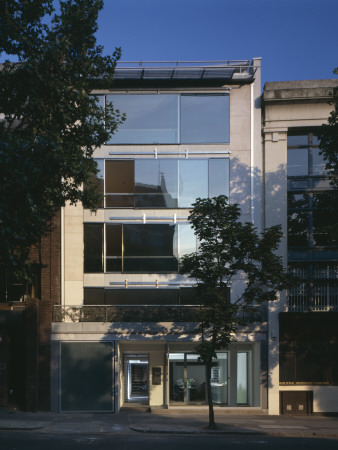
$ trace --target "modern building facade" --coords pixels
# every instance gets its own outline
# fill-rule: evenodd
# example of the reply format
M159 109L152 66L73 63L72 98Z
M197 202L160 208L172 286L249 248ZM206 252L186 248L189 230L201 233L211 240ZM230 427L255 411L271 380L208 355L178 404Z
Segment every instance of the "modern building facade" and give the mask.
M178 258L197 249L197 242L187 219L191 206L195 199L225 194L241 205L244 221L253 221L260 231L262 224L262 155L261 151L260 58L255 60L202 64L153 64L119 66L116 71L114 90L94 90L101 103L113 102L115 108L126 114L126 120L106 144L95 152L100 171L97 184L104 194L105 200L95 213L68 205L62 212L62 304L55 308L52 332L52 409L56 411L118 411L122 406L145 404L151 407L206 404L205 368L194 353L194 347L201 337L195 333L197 308L194 281L178 273ZM265 378L267 358L266 317L236 335L236 341L218 355L212 372L214 404L236 408L245 407L267 410L267 382ZM233 297L241 288L242 280L238 278L231 287Z

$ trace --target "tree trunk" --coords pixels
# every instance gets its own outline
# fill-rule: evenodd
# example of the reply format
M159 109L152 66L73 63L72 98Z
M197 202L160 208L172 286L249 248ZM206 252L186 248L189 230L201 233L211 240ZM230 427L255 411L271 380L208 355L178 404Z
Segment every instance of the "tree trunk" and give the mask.
M211 386L211 377L212 359L211 359L207 361L206 366L206 377L207 393L209 409L209 423L208 428L214 429L218 427L217 426L214 419L214 413L212 397Z

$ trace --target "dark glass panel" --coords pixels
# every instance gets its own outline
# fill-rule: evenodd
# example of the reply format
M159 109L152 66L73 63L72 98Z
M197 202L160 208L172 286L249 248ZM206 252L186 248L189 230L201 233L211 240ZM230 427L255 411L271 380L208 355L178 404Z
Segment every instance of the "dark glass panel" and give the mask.
M181 95L181 143L225 143L229 142L229 95L213 95L194 94L190 95Z
M296 362L295 353L291 352L280 352L279 367L279 378L281 383L295 383L295 366Z
M106 272L122 272L122 258L106 258Z
M337 219L331 210L321 210L314 210L312 214L313 214L313 240L315 246L338 246L338 238Z
M104 305L105 302L104 297L104 292L105 292L104 288L84 288L84 305Z
M109 194L105 196L105 202L106 208L126 208L126 207L130 208L134 207L134 195L121 195L123 194L117 195L119 194L109 195Z
M122 225L117 225L107 224L106 227L106 256L122 256Z
M178 289L135 289L129 288L127 289L110 289L106 290L106 303L113 305L178 305Z
M169 160L155 159L157 160L144 160L140 159L135 161L135 206L140 207L173 208L177 208L178 186L178 161L173 159Z
M308 175L308 148L301 148L299 149L288 149L287 154L287 176L304 176Z
M113 102L115 108L121 112L126 113L126 121L118 127L117 131L110 139L108 143L127 144L154 144L159 143L166 144L173 144L178 143L178 109L179 99L178 95L142 95L136 94L134 95L111 95L107 96L107 101Z
M203 198L208 198L208 160L188 160L179 161L179 207L185 207L189 208L195 201L198 197Z
M329 360L327 352L325 350L324 345L320 352L315 352L309 347L305 345L299 345L299 342L297 345L298 348L296 358L296 382L301 383L308 383L323 382L329 383L331 380L331 361Z
M196 305L200 304L200 299L198 295L198 291L197 288L191 287L185 287L179 289L179 301L181 305Z
M290 193L289 191L288 196L288 202L287 206L288 210L292 209L298 211L296 210L303 209L308 209L308 198L307 194L301 193Z
M303 246L307 246L308 242L308 216L306 212L300 211L288 211L288 246L291 247Z
M229 159L221 159L209 159L209 198L215 197L221 195L225 195L229 197Z
M173 257L140 257L136 258L132 257L124 257L124 273L134 273L150 272L154 273L167 272L178 272L178 262L177 258Z
M120 161L106 160L105 175L105 193L109 194L110 193L114 194L119 193L134 193L134 161Z
M174 241L176 225L160 224L162 225L144 224L131 225L127 224L124 227L124 255L133 257L134 256L148 257L155 256L174 256Z
M309 142L308 135L306 134L304 135L288 135L287 140L287 145L290 146L307 146Z
M103 272L103 224L84 224L84 273L94 273Z

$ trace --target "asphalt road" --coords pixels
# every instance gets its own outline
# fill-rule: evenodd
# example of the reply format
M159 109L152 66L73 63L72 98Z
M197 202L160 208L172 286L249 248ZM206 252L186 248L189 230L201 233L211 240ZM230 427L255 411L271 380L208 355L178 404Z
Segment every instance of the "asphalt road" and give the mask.
M45 434L32 432L12 431L1 431L0 436L0 450L100 450L179 450L203 450L207 449L218 450L234 450L238 449L255 450L271 449L276 450L325 450L338 449L338 439L324 438L296 438L265 436L192 436L156 434L141 434L136 432L123 434L64 434Z

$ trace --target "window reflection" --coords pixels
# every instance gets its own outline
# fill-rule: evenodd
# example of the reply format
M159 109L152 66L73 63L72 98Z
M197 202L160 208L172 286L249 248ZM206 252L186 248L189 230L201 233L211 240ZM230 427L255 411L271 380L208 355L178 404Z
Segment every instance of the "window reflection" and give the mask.
M126 120L119 127L116 133L110 137L108 144L166 144L189 143L229 143L229 94L186 94L181 96L176 94L117 94L106 96L107 102L112 102L116 110L126 114Z
M106 207L166 208L190 208L198 197L203 198L221 195L229 195L229 159L225 158L205 159L161 159L107 160L105 167L105 195Z
M177 208L178 204L178 160L141 160L135 160L135 207Z
M308 148L300 148L298 149L288 149L287 156L287 176L304 176L308 175Z
M111 136L108 144L118 143L119 144L154 144L158 143L165 144L170 144L178 143L178 113L179 97L176 95L150 95L146 94L142 95L137 94L133 95L107 95L107 101L113 102L114 108L127 115L124 123L120 125L117 132Z
M208 160L184 160L179 162L179 207L190 207L198 197L203 198L208 197Z
M193 94L191 95L181 95L181 143L216 143L229 142L229 96L220 94L210 95Z
M225 195L229 197L229 159L222 159L219 158L215 159L209 159L209 198L215 197L221 195Z

